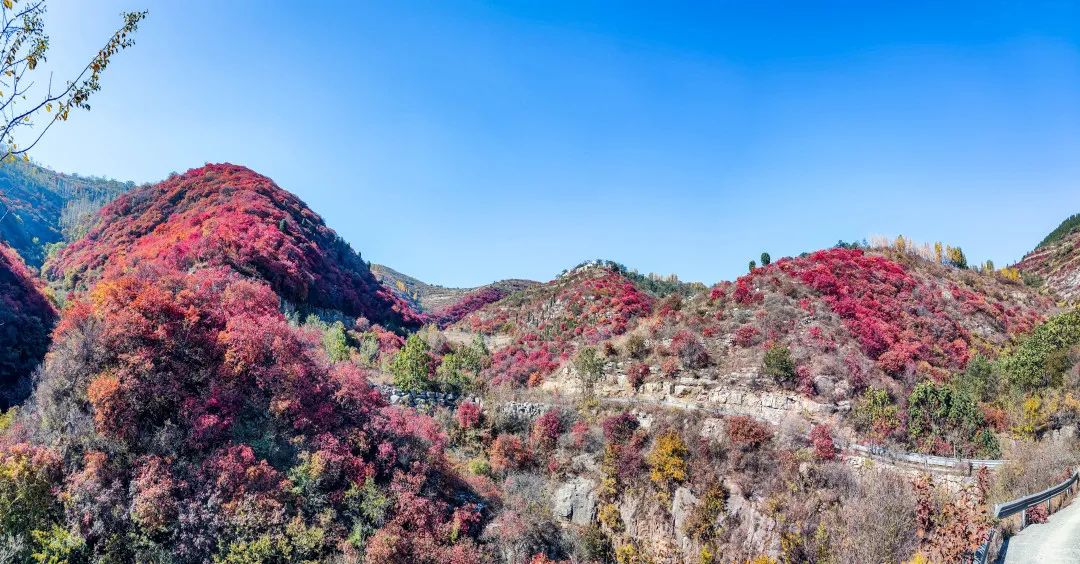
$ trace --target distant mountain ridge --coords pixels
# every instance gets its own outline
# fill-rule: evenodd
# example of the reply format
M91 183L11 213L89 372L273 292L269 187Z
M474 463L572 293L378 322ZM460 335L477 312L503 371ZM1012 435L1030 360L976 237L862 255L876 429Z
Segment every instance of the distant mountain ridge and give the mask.
M87 230L95 212L110 201L135 187L134 182L121 182L102 178L63 174L31 162L17 161L0 165L0 240L14 248L30 266L39 267L45 260L48 245L77 238Z
M540 284L536 281L521 279L505 279L474 288L451 288L427 283L384 265L372 263L370 267L372 272L381 283L411 305L417 311L431 313L450 307L470 293L485 288L494 288L508 295Z

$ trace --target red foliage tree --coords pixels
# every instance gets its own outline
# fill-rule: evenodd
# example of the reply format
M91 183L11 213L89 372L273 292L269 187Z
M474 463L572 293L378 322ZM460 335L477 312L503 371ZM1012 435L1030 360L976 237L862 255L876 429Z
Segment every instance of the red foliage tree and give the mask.
M563 431L562 417L559 409L552 408L537 418L533 425L531 433L531 438L534 445L543 450L550 450L554 448Z
M689 331L683 330L675 334L671 343L671 353L679 357L685 367L692 369L701 368L708 365L709 359L708 353L698 338Z
M650 368L648 364L642 362L631 364L631 366L627 369L627 376L630 386L636 390L642 385L650 373Z
M744 347L751 347L758 343L761 335L760 331L755 327L751 325L744 325L737 328L734 338L734 343L739 346Z

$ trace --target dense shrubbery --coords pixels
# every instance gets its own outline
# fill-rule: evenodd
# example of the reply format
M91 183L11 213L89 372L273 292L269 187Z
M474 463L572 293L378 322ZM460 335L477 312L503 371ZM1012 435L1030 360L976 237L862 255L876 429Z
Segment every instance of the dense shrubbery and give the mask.
M996 458L1000 456L1000 448L997 438L987 426L984 415L970 395L956 390L949 386L937 385L930 382L922 382L916 386L908 399L907 408L908 415L907 426L909 440L914 447L942 455L978 456L985 458Z
M611 270L599 269L573 274L564 279L518 294L521 303L509 304L504 301L469 315L461 323L466 327L482 331L488 328L498 331L508 329L516 336L514 344L494 352L491 365L483 371L484 378L493 384L536 385L561 364L572 357L581 346L598 344L607 339L625 333L636 319L651 312L653 300L626 278Z
M225 164L197 168L160 183L127 193L102 209L99 221L87 236L67 246L44 267L47 274L70 288L86 289L105 274L121 272L149 259L179 270L210 265L226 266L241 273L266 280L282 298L297 305L340 310L351 316L363 316L374 322L395 327L416 324L421 320L406 304L378 283L362 259L295 196L277 187L272 181L243 167Z
M496 302L506 296L507 292L499 288L488 286L468 293L459 300L446 308L433 312L432 317L437 320L439 326L445 327L456 323L472 312L476 311L488 304Z
M941 369L964 368L968 359L968 334L955 319L942 314L944 306L939 293L924 287L900 265L881 256L868 255L861 251L836 248L812 253L806 257L779 261L776 266L819 292L830 307L842 320L859 342L867 355L876 360L885 372L895 375L914 368L916 362L924 362L931 367Z
M1067 355L1070 349L1080 343L1080 309L1057 315L1039 326L1022 340L1018 346L1001 360L1001 364L1010 385L1022 391L1030 391L1040 388L1061 385L1063 373L1069 366Z
M49 344L49 335L57 315L53 306L43 293L43 289L13 250L0 243L0 410L27 397L30 391L30 373L44 356Z
M63 437L57 454L66 480L50 485L67 499L68 517L54 516L50 522L77 533L85 556L140 562L160 553L184 560L209 558L324 559L342 550L365 552L377 561L382 553L429 558L463 551L446 533L465 507L454 508L430 492L460 489L440 465L443 438L433 421L386 406L354 365L327 361L318 334L290 326L278 309L278 299L268 286L218 268L179 273L142 264L135 272L100 281L85 300L70 306L57 330L57 343L49 357L44 377L25 419L29 439L51 444ZM373 483L389 495L384 516L373 521L350 505L356 490L368 488L362 499L371 498ZM120 542L127 534L142 539L139 543ZM130 512L116 514L114 507L132 507Z

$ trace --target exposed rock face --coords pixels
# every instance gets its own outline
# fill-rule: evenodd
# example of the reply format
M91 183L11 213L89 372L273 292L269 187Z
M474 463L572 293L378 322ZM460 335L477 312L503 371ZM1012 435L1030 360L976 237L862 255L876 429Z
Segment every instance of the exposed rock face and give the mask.
M1080 297L1080 250L1080 231L1068 234L1031 252L1015 265L1019 270L1042 277L1047 287L1051 289L1067 302L1076 302Z
M621 363L609 363L608 376L594 387L597 396L609 402L643 406L653 405L690 411L701 411L721 416L746 415L777 426L793 417L812 422L819 422L827 419L838 410L837 405L817 402L794 391L787 392L753 391L733 385L729 382L750 382L759 376L756 372L748 373L737 372L725 374L722 381L709 372L699 375L690 373L670 381L645 382L636 392L626 385L626 377ZM563 394L580 394L580 381L574 368L567 365L543 383L543 389Z
M672 507L671 511L675 537L680 546L682 552L687 553L691 550L691 539L685 534L685 525L699 501L687 487L679 487L675 492L673 496Z
M555 515L576 525L585 526L592 522L596 514L596 504L597 500L596 491L597 484L593 480L578 476L558 486L553 497L552 510Z

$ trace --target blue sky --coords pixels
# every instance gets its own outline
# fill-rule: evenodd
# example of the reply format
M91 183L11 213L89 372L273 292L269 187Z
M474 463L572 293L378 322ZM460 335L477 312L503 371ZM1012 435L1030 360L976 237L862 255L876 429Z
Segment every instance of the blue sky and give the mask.
M90 111L52 131L31 156L61 171L147 182L212 161L247 164L300 196L365 257L434 283L471 286L506 277L546 279L586 258L612 258L632 267L709 283L738 276L763 249L778 257L882 233L962 245L971 260L993 259L999 266L1019 258L1066 216L1080 210L1080 7L1066 2L711 2L705 3L473 2L296 2L108 0L50 0L49 25L53 48L48 65L61 76L109 35L123 9L150 9L135 48L117 56Z

